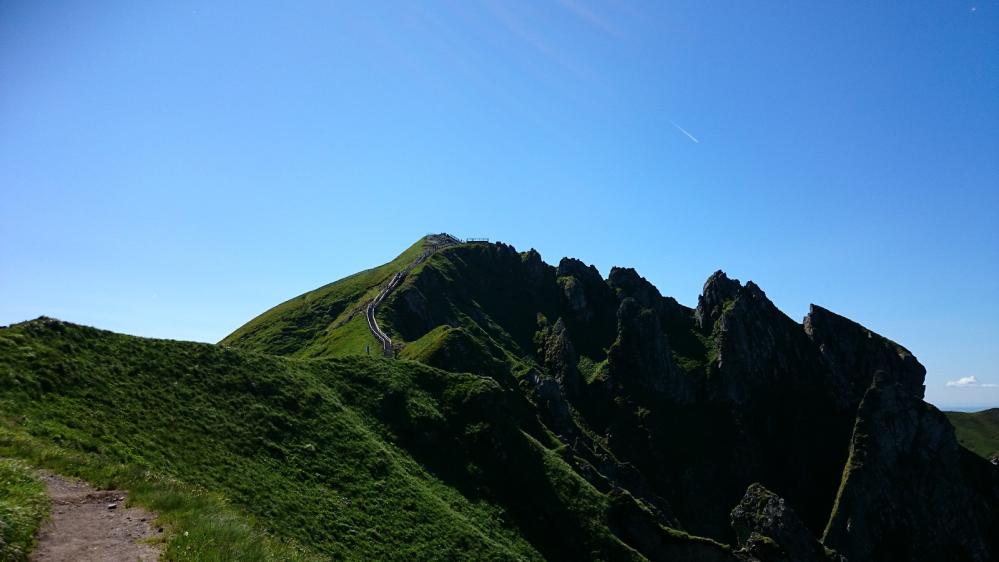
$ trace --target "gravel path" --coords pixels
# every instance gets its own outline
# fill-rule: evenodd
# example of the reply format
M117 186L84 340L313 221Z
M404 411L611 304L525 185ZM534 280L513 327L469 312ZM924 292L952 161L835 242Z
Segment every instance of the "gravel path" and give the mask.
M37 545L30 559L37 562L116 562L155 561L159 559L159 549L142 540L160 535L162 530L152 526L155 515L139 507L124 508L127 492L116 490L99 491L84 482L45 472L40 475L53 502L51 518L40 530Z

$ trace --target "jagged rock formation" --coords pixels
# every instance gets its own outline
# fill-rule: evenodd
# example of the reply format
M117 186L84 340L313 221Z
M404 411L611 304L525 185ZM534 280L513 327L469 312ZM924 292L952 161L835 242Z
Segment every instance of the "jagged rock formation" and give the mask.
M871 384L874 373L881 371L891 374L912 395L922 398L924 390L923 381L926 371L908 350L850 320L812 304L804 322L804 331L817 346L830 371L831 396L841 408L855 408Z
M823 540L853 561L896 559L917 560L989 560L992 554L999 527L996 501L999 497L999 476L986 462L959 447L951 425L939 410L921 401L911 382L885 371L878 371L859 408L848 461L844 471L841 487Z
M743 551L754 557L762 559L801 562L817 562L829 559L838 560L837 556L826 550L798 517L786 501L758 483L754 483L748 488L744 497L731 513L732 526L736 535L736 541Z
M618 309L618 337L608 351L607 370L610 384L632 389L636 393L648 392L654 395L666 397L673 403L687 403L692 399L690 384L687 377L674 362L666 335L663 331L661 322L654 309L642 307L633 297L624 297Z
M718 271L708 278L693 310L664 295L631 268L612 268L606 281L595 268L568 257L551 267L533 250L521 254L507 244L458 245L437 252L411 274L379 308L379 322L403 347L401 356L454 372L471 372L493 378L504 391L508 406L564 444L563 456L581 478L612 500L610 527L618 538L650 559L682 559L697 550L686 542L679 553L672 539L685 532L733 546L711 555L766 560L836 559L824 546L851 560L895 559L937 560L944 551L953 559L986 560L999 557L997 476L993 466L957 445L947 420L922 402L924 369L907 349L817 305L800 324L783 314L754 282L741 283ZM314 339L246 348L309 355L341 352ZM309 334L325 332L335 341L339 328L298 327ZM502 438L489 446L504 449Z
M551 374L561 393L571 398L578 397L583 383L578 370L578 357L563 321L560 317L552 327L547 326L546 322L542 322L536 335L536 340L538 344L538 355L546 371Z

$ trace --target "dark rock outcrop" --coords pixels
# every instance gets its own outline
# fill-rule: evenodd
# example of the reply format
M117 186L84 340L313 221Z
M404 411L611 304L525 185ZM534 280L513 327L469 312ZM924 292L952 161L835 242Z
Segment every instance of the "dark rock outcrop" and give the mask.
M539 321L539 329L535 336L538 358L542 362L543 370L531 369L524 378L534 389L534 399L546 424L567 444L575 444L579 439L584 437L572 417L571 399L579 399L582 383L577 367L577 357L564 323L561 318L551 327L543 317Z
M582 383L577 366L578 358L563 320L559 318L553 326L542 326L535 338L538 344L538 355L547 371L552 374L554 380L566 395L579 398Z
M716 272L708 281L699 302L697 313L705 330L708 320L715 348L709 356L716 374L710 391L715 398L741 404L749 402L757 397L772 394L773 387L813 387L820 369L800 326L778 310L759 287L751 281L742 287L737 280L731 280L721 272Z
M852 321L813 304L804 321L804 331L817 346L830 372L830 395L840 408L855 409L872 382L875 371L882 371L889 374L911 394L922 397L924 389L923 382L926 371L908 350Z
M659 312L663 306L664 298L655 286L642 277L632 268L613 267L610 272L607 283L614 290L619 300L626 298L633 298L644 308L648 308Z
M726 308L737 296L741 288L739 283L728 278L724 271L718 270L708 278L698 299L695 317L700 328L704 332L709 333Z
M786 561L791 562L815 562L827 560L827 553L818 540L806 527L786 501L758 483L754 483L748 488L742 500L731 512L732 526L735 532L737 544L743 551L752 556L768 562Z
M608 369L613 383L634 389L640 393L649 392L672 403L686 403L692 399L692 391L686 376L673 361L666 335L663 331L658 317L652 309L644 308L634 298L628 297L622 301L618 310L618 338L608 352Z
M559 306L561 314L574 338L574 342L578 351L593 356L600 356L613 340L615 333L614 319L617 306L617 300L613 291L603 279L595 267L571 258L562 258L555 273L560 296Z
M981 483L977 490L968 485L967 469L962 465L971 454L959 447L951 425L939 410L921 401L920 394L912 393L912 383L880 370L864 397L858 413L848 460L839 492L823 540L825 544L839 551L853 562L896 559L918 561L955 560L982 561L996 559L999 530L995 500L997 492L995 479Z
M573 319L582 324L587 324L593 319L595 306L591 306L591 301L595 303L609 300L608 292L599 271L593 266L588 266L579 260L571 258L562 258L556 271L556 275L562 290L564 306L570 312Z

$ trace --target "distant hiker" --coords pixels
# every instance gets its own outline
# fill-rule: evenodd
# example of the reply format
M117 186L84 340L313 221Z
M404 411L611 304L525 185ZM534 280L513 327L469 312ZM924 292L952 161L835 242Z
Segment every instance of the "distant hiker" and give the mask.
M366 352L370 357L370 344L366 344Z

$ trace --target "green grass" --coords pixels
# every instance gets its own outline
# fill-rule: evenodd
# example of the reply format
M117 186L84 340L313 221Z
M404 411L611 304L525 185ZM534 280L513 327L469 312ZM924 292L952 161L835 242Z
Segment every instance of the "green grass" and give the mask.
M30 466L24 462L16 459L0 458L0 560L12 562L26 560L33 545L36 531L50 511L50 503L44 485L33 474Z
M280 355L296 355L301 356L365 354L365 345L370 344L373 350L377 349L378 343L367 330L363 304L377 295L379 287L393 275L418 257L425 247L422 238L393 260L383 265L357 273L291 299L266 311L239 328L220 342L231 347ZM352 312L355 318L347 321Z
M302 358L323 357L341 357L349 355L362 355L381 356L382 352L381 343L372 335L368 326L365 313L362 311L336 328L327 330L309 346L294 355Z
M435 328L420 338L405 345L399 355L400 358L420 361L432 356L438 352L445 343L449 334L456 328L446 325L442 325Z
M19 456L102 486L113 485L132 490L134 500L159 512L175 530L169 551L174 559L232 559L231 547L264 530L278 543L307 545L311 553L339 559L461 558L530 559L539 556L497 504L477 497L470 499L423 468L400 443L403 438L420 441L420 429L441 421L449 392L488 381L479 377L448 374L412 363L359 357L318 361L299 361L239 352L211 345L142 339L51 321L37 321L0 330L0 408L12 425L5 433L0 454ZM242 559L285 559L262 548Z
M162 540L167 544L162 559L212 561L314 560L318 558L292 542L279 540L263 531L247 514L227 504L222 496L180 482L134 465L115 462L103 455L81 452L54 445L31 435L7 419L0 427L0 454L19 457L21 467L33 466L47 468L64 475L82 478L100 488L126 489L130 491L129 504L142 505L157 513L156 523L166 528ZM15 497L11 502L23 512L33 512L31 498ZM48 512L49 500L41 488L41 497L36 499ZM30 519L20 526L23 533L34 534ZM0 561L5 559L0 548Z
M41 318L0 330L0 456L16 457L63 474L82 477L97 486L129 489L131 501L156 511L167 530L167 560L422 559L530 560L544 558L642 559L609 527L609 498L575 472L572 453L541 425L526 398L493 377L445 371L412 361L359 356L305 360L238 351L224 346L138 338ZM448 361L481 363L489 355L501 375L512 368L486 332L475 328L443 330L409 349L420 355L431 352L438 340L457 338L457 344L444 346ZM644 524L669 534L651 519Z
M950 412L944 412L954 427L960 444L979 455L986 458L999 453L999 407L974 413Z
M499 347L519 355L531 352L536 324L536 310L548 311L557 300L557 294L538 294L518 289L518 294L510 294L510 289L522 287L526 271L523 262L525 256L510 249L491 244L475 244L449 247L439 251L414 269L378 310L379 323L395 342L404 345L419 339L435 326L458 323L465 329L477 328ZM376 296L380 287L393 275L414 261L425 248L422 238L389 263L345 278L298 296L268 310L235 331L219 343L233 348L299 358L332 357L365 354L366 345L376 350L379 346L368 330L364 314L364 304ZM408 316L397 314L401 296L410 292L419 295L431 278L440 282L433 288L445 291L427 302L434 326L411 325Z
M304 360L238 351L224 346L138 338L41 318L0 330L0 456L16 457L63 474L81 477L97 486L129 489L131 501L154 510L165 528L167 560L290 560L319 558L361 560L534 560L544 558L642 560L641 555L614 533L609 518L622 507L575 472L573 453L544 428L524 396L492 377L445 371L413 361L359 356ZM441 330L409 350L422 356L443 340L455 339L438 359L461 363L469 352L477 365L497 351L488 334L474 328ZM671 532L644 514L644 525L666 536ZM512 368L499 354L492 362L502 375ZM693 538L677 543L679 549L704 546Z

